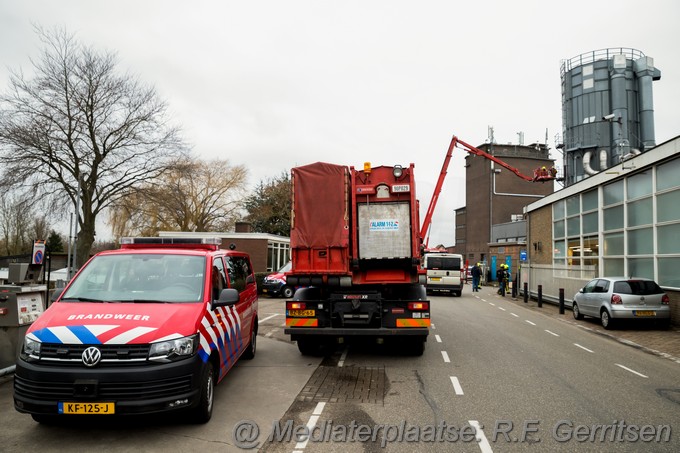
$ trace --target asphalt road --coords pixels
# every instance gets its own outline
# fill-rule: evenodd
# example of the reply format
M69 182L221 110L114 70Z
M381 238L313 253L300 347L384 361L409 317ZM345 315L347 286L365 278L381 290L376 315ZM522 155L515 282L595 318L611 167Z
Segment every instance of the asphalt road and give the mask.
M0 384L0 448L4 451L192 451L221 452L250 451L279 452L367 452L459 451L464 452L565 451L680 451L680 364L625 345L533 311L496 296L489 287L480 293L470 293L467 286L462 298L436 296L431 298L433 326L423 357L404 356L398 347L347 344L325 358L302 357L283 333L283 299L261 299L260 336L256 359L238 364L217 388L214 417L208 425L186 425L181 419L149 418L129 422L93 421L44 426L13 410L10 381ZM658 433L669 441L648 441ZM313 438L294 437L309 430Z

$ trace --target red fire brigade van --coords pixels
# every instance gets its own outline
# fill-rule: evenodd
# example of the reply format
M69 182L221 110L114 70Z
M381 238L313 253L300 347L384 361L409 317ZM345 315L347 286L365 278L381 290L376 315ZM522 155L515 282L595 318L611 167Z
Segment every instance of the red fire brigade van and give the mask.
M54 302L28 329L15 371L14 388L15 408L41 422L82 414L145 414L179 410L191 411L193 422L206 423L212 416L214 387L240 358L251 359L255 355L258 324L257 287L248 254L219 248L220 239L164 238L122 238L120 249L101 252L88 261L67 286L53 298Z

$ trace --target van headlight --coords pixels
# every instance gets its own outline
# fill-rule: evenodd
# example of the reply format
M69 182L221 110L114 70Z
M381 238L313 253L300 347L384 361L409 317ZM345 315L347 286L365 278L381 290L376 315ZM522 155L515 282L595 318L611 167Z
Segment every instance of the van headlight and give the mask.
M23 360L36 359L40 359L41 342L30 338L25 335L20 356Z
M167 362L189 357L195 353L198 343L198 334L177 339L169 340L151 344L149 355L149 360L160 361L165 361Z

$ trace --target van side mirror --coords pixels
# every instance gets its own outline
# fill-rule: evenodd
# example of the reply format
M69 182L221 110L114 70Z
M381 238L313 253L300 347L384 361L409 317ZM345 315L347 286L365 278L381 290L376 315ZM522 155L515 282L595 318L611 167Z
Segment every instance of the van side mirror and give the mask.
M221 291L218 299L212 303L212 308L232 305L236 303L240 300L240 296L238 291L233 288L226 288Z
M247 276L245 281L246 283L246 285L255 283L256 282L255 278L253 274L251 274Z
M50 298L51 302L55 302L60 296L63 292L65 288L66 287L63 287L55 289Z

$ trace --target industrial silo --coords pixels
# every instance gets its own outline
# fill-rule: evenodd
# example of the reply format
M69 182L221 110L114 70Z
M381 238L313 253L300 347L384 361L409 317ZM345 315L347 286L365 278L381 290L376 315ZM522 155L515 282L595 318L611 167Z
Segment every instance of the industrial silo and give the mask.
M611 48L585 53L561 63L563 142L559 146L563 148L565 185L570 185L655 146L652 82L660 79L660 71L654 67L654 60L636 49L624 48Z

